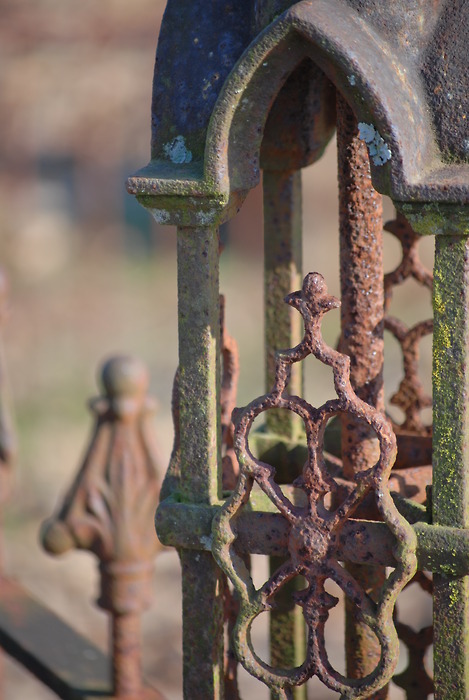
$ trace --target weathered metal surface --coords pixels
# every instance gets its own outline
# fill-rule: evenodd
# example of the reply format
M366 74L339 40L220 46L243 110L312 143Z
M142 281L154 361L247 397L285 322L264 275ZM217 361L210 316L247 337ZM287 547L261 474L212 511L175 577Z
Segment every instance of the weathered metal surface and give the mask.
M318 639L331 601L323 595L322 620L314 617L306 591L301 600L311 632L306 662L296 669L279 672L261 663L241 640L254 616L273 598L276 578L255 593L242 558L256 552L288 558L280 570L288 580L305 573L311 591L324 585L324 572L331 560L396 567L395 539L416 538L418 565L437 573L435 595L437 603L436 670L446 668L436 686L436 699L467 696L465 679L454 696L447 669L453 673L452 651L439 656L438 648L453 623L462 630L466 604L467 547L464 485L465 461L465 324L466 282L454 252L456 281L450 264L444 263L434 297L437 325L434 362L437 451L433 509L436 526L427 522L426 488L431 483L431 427L422 421L422 410L431 406L418 375L419 341L433 329L429 320L409 328L388 313L393 288L410 277L430 290L432 276L418 261L418 234L468 236L469 168L467 133L469 78L464 66L469 20L465 0L404 0L386 4L371 0L244 0L234 5L219 2L201 12L197 2L169 2L163 25L154 85L152 163L129 181L129 188L160 222L180 225L180 277L190 280L181 286L180 335L187 376L174 403L182 443L173 454L172 465L186 463L178 494L161 504L156 523L162 540L193 551L210 549L209 524L217 511L214 552L234 583L242 605L234 634L244 664L269 683L274 697L284 697L315 670L345 697L378 696L390 673L388 641L378 640L385 649L375 672L353 684L324 666L324 644ZM302 380L291 375L290 394L284 393L288 371L305 349L345 372L348 359L327 348L306 329L306 338L274 367L272 350L294 345L294 329L278 304L296 276L291 233L299 240L299 169L320 156L332 133L335 107L334 86L343 96L359 123L360 142L353 133L340 162L343 199L341 233L359 231L363 239L342 237L343 352L350 354L353 399L336 380L339 399L315 410L299 398ZM232 430L218 382L216 248L213 236L217 224L233 215L247 193L260 179L260 168L265 169L266 238L266 320L268 389L275 377L274 389L238 415L237 449L241 464L241 479L220 514L222 449L233 476ZM403 424L395 427L399 452L391 478L385 455L394 451L395 437L383 415L381 376L383 311L380 225L376 218L378 198L369 185L367 146L374 189L391 196L402 215L386 227L402 244L402 262L384 278L386 326L403 348L404 377L392 401L405 412ZM429 692L430 676L414 669L429 642L429 630L413 634L397 619L396 624L409 647L411 664L398 679L411 698L415 682L423 698ZM335 516L320 500L327 490L333 490L339 512L357 496L352 518L341 522L329 548L326 523ZM324 563L303 560L301 536L323 545ZM289 298L291 303L316 314L312 322L318 333L321 308L306 294ZM253 457L245 443L253 415L268 413L266 432L250 435ZM205 611L217 610L217 577L209 568ZM398 586L395 572L381 589L388 617ZM278 410L286 407L304 419L310 432L306 447L297 422ZM381 629L368 613L375 603L356 594L363 606L360 623ZM251 488L254 479L283 514L273 513ZM352 418L342 420L342 431L328 419L345 404ZM455 677L464 672L465 636L456 659ZM219 693L214 675L204 670L207 693ZM306 466L295 487L279 485L298 473L305 457ZM207 639L205 650L220 662L220 646ZM339 114L339 146L343 135L345 104ZM189 579L198 569L188 550ZM348 191L350 171L357 180L355 192ZM411 570L399 561L395 570L405 570L401 585ZM237 696L233 661L230 692ZM388 491L377 485L378 474L386 481ZM446 476L456 470L458 478L446 483ZM319 288L319 301L332 300ZM350 675L364 673L351 663ZM224 420L215 417L221 401ZM395 506L413 526L398 518ZM184 608L190 617L195 599ZM386 522L371 521L381 513ZM394 507L388 493L396 491ZM453 388L459 382L450 411Z
M271 113L272 118L269 131L263 140L264 159L269 161L273 169L264 169L263 178L264 246L264 328L265 350L265 384L267 392L275 377L275 352L278 347L293 347L302 337L301 318L282 302L284 297L298 288L302 274L302 211L301 174L299 170L280 169L283 163L294 165L307 149L303 144L289 150L290 157L278 152L274 145L282 142L274 138L276 125L278 129L287 109L278 98ZM269 621L270 643L270 661L273 666L294 667L301 663L305 645L305 629L300 607L296 606L293 597L297 584L297 580L285 585L276 597L276 604L271 612ZM278 442L301 440L303 432L301 421L290 412L279 410L266 414L263 430L271 438L274 434ZM283 463L274 462L278 483L289 483L301 472L302 462L289 463L287 469L282 469ZM302 368L298 365L292 371L289 382L289 392L295 395L301 395L303 390ZM294 694L296 700L305 700L306 688L297 688ZM269 563L271 574L275 572L280 564L279 558L273 558ZM284 89L290 93L296 92L287 84ZM293 130L292 135L293 141L296 135Z
M359 129L353 112L342 96L337 94L337 137L338 159L341 305L341 326L340 351L350 356L350 383L357 397L380 411L384 412L383 367L383 322L384 308L382 230L382 197L372 187L368 153L365 142L359 137ZM361 618L362 613L347 596L345 602L345 638L347 675L352 678L363 678L377 667L382 650L373 631ZM341 454L343 477L351 481L363 471L372 468L379 456L378 439L371 426L345 412L341 417ZM385 581L385 571L375 566L350 566L348 571L373 600ZM387 688L382 688L370 696L374 700L384 700L388 697Z
M417 518L409 518L409 509L402 509L402 503L398 502L399 508L409 520L414 520L413 529L417 539L416 552L419 569L454 577L463 576L469 573L469 533L465 529L450 527L434 527L425 521L425 509L419 509ZM273 511L275 507L257 493L253 497L258 509L241 511L234 527L237 536L236 546L241 554L258 554L282 557L288 556L288 540L291 527L279 513ZM210 550L212 546L212 523L221 506L206 507L179 503L168 499L160 505L156 521L158 536L164 544L179 548ZM337 559L362 565L373 561L378 566L393 567L396 559L393 554L394 538L385 523L351 518L343 526L337 541ZM294 501L293 493L284 490L288 498ZM254 507L251 498L249 507Z
M197 13L195 3L178 3L177 16L174 20L175 2L171 4L161 37L167 44L174 30L176 37L182 31L193 40L199 27L203 39L200 54L190 42L174 41L176 48L185 47L181 58L160 51L155 77L161 99L154 100L153 162L129 181L130 192L149 199L142 200L160 220L170 221L171 211L185 202L158 202L159 196L210 197L226 203L230 193L248 191L259 179L259 153L263 127L274 100L289 74L306 59L311 59L350 102L358 121L372 128L386 158L371 158L374 187L400 203L412 202L469 203L469 169L465 127L467 116L468 75L463 66L469 21L464 0L440 0L429 5L418 0L403 0L398 3L378 3L373 0L307 0L292 4L248 45L253 5L246 0L235 7L217 3L213 12L221 15L215 19L210 12ZM231 53L219 74L229 74L221 89L205 73L218 53L218 45L210 58L212 38L222 28L227 28ZM188 96L183 77L173 92L169 76L174 60L179 66L190 61L191 70L199 71L187 104L180 104L181 96ZM201 80L205 80L209 97L203 107L203 119L184 119L200 108ZM265 19L275 16L277 8L266 4ZM446 216L442 205L435 215ZM245 51L234 65L234 57ZM236 11L244 20L236 21Z
M267 684L277 698L291 698L293 689L315 674L329 687L349 697L364 698L383 687L390 679L396 663L397 636L392 621L395 598L414 573L416 565L414 532L395 507L388 490L387 482L396 452L395 438L389 423L383 414L359 399L350 385L350 359L327 346L321 338L320 327L322 315L340 304L328 293L323 279L318 273L310 273L305 279L301 291L289 295L286 300L302 314L305 325L305 336L295 349L278 352L276 378L272 391L237 412L235 445L241 470L237 487L215 520L212 550L219 564L232 581L240 599L240 612L235 633L237 655L249 672ZM378 510L395 538L394 555L396 560L394 572L386 579L377 601L373 601L337 559L337 542L343 526L368 491L374 491ZM255 459L249 450L247 440L253 420L264 411L279 407L293 411L302 417L308 438L309 459L295 486L306 494L308 505L301 507L289 501L274 480L274 467ZM288 540L289 558L259 590L255 589L246 567L233 548L237 536L233 529L238 513L248 500L254 480L268 496L291 527ZM308 643L305 662L293 670L273 668L260 660L249 643L249 630L254 618L270 607L270 602L282 585L300 575L305 577L308 587L295 597L303 612L308 629ZM359 680L344 677L332 668L327 659L324 638L324 628L329 609L338 602L324 590L324 583L329 577L336 583L361 611L362 618L376 634L382 649L381 658L372 673ZM327 420L342 412L346 412L370 425L376 432L380 447L379 458L374 467L356 476L357 484L349 496L329 510L324 503L325 495L335 491L335 482L327 472L322 454L322 437ZM310 354L332 368L337 398L316 409L300 398L288 395L287 388L291 365Z
M433 319L420 321L410 328L400 319L389 314L394 289L399 285L410 279L431 294L433 285L433 275L422 263L419 256L419 243L422 237L414 231L404 216L398 212L396 219L386 224L385 229L396 237L401 246L402 257L396 268L384 276L385 294L385 329L392 334L401 347L404 374L397 391L389 401L403 410L404 418L400 424L393 422L402 446L399 448L400 456L410 464L420 464L419 457L429 466L432 462L432 452L431 443L432 425L423 423L421 410L432 407L432 397L426 394L419 373L420 343L423 337L433 332ZM433 641L433 631L431 626L416 630L401 621L397 604L396 625L401 642L405 644L409 653L407 667L393 681L405 690L408 698L427 698L434 690L432 678L424 662L424 657ZM422 503L426 500L426 486L431 487L432 477L432 470L430 466L427 481L422 481L419 492L411 497ZM413 582L427 590L432 585L421 571L414 578ZM424 450L417 454L414 448L416 441Z
M431 434L431 427L422 423L421 410L432 406L432 397L425 393L419 374L419 345L422 338L433 332L433 319L421 321L409 329L401 320L388 314L394 288L410 278L431 292L433 285L433 275L420 261L418 247L421 236L415 232L402 214L398 214L396 220L387 223L385 229L394 235L400 242L402 249L402 260L395 270L385 275L384 281L386 293L386 307L385 328L397 339L402 350L404 375L397 392L391 397L390 402L403 410L405 418L398 430L422 436Z
M300 171L265 170L263 177L264 207L264 311L265 363L265 383L267 388L271 386L275 376L275 353L278 348L293 347L302 338L302 319L283 303L284 297L296 289L301 282L302 272L302 232L301 175ZM303 432L301 422L288 412L276 411L266 416L266 431L287 440L298 440ZM289 382L290 394L301 395L303 388L302 367L294 367ZM285 483L291 482L291 474L285 474Z
M193 697L197 691L201 698L210 693L215 694L222 692L222 684L219 667L215 678L205 661L215 655L218 660L223 651L223 644L220 640L221 631L213 628L215 648L207 658L207 648L202 644L197 645L201 656L199 660L206 672L203 683L198 682L201 669L198 662L194 663L194 635L198 635L199 618L195 619L194 610L202 610L201 616L216 614L219 620L221 604L223 606L226 626L230 630L232 606L227 605L227 597L231 600L226 582L210 565L202 569L201 591L196 591L192 583L188 585L183 584L184 637L184 685L187 695ZM221 478L223 491L234 488L239 468L233 448L234 427L231 416L235 404L239 370L239 360L237 344L227 331L225 321L225 298L220 294L219 301L220 314L219 320L220 354L222 373L220 386L221 460ZM161 490L161 498L170 500L171 496L181 497L181 437L180 414L180 366L176 373L173 386L172 407L174 434L173 448L168 469ZM237 696L236 659L228 644L225 654L224 688L226 700L234 700ZM199 558L191 559L187 553L181 552L181 560L184 574L190 581L197 576ZM212 293L218 288L218 279L212 277L209 298L213 301ZM180 300L188 306L192 303L190 292ZM210 380L208 396L209 402L216 385ZM210 541L210 525L206 530L206 539ZM216 331L214 344L218 347ZM213 361L213 356L209 355L208 362ZM198 264L189 259L188 264ZM181 549L186 549L185 544L181 543ZM201 420L197 414L193 420ZM213 500L213 491L208 498ZM218 462L214 466L218 473ZM197 399L192 407L196 409ZM210 474L214 474L213 465ZM221 585L223 592L218 592Z
M220 398L222 457L222 485L224 492L234 487L239 470L239 468L233 448L234 427L231 416L235 405L239 373L239 354L236 341L227 331L224 318L225 298L220 294L220 324L221 358L222 373L220 391ZM179 490L181 475L181 452L179 395L180 397L179 374L178 368L173 382L172 403L172 413L174 434L172 451L168 468L161 489L161 499L165 499Z
M433 377L434 423L433 427L434 473L432 497L433 521L435 525L469 528L469 491L467 484L469 469L469 451L467 441L469 433L468 360L469 335L468 300L469 280L469 238L441 235L436 238L434 278L434 325ZM455 578L448 571L448 576L434 575L434 644L435 700L460 700L469 697L469 577Z
M181 449L181 477L180 490L181 498L190 502L212 502L218 500L222 494L221 475L218 466L221 460L219 436L221 431L220 414L220 319L218 277L218 229L208 228L182 228L178 230L179 368L179 422L184 428L180 433Z
M177 496L184 502L205 506L218 501L222 495L220 356L220 314L218 272L219 239L217 226L200 228L182 228L178 230L179 363L180 482ZM180 554L183 574L183 678L184 696L196 700L215 699L223 697L224 642L223 631L224 604L222 595L224 587L223 576L209 553L181 550Z
M224 689L224 642L223 638L224 618L224 603L223 599L224 585L223 577L210 552L180 550L182 573L183 619L183 690L185 698L222 700Z
M43 525L42 541L49 553L59 554L74 548L89 550L96 554L100 562L101 588L98 604L111 614L113 691L117 697L142 697L140 613L152 600L151 583L154 557L159 547L152 531L153 514L158 500L160 486L156 468L155 447L149 421L154 409L154 402L146 397L148 378L146 368L137 360L127 357L116 357L105 363L102 370L102 383L106 394L90 403L96 422L92 439L83 464L57 515Z

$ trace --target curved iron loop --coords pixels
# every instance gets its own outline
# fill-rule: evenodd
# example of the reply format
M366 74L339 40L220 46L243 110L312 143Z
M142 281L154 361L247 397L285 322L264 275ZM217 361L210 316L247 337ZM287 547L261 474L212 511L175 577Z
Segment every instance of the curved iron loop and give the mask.
M433 319L422 320L410 328L401 320L389 314L389 310L394 289L408 279L412 279L420 286L428 290L431 294L433 287L433 275L423 264L419 257L418 248L422 236L415 232L404 216L398 212L395 220L388 222L384 229L398 239L402 249L402 259L396 268L384 276L385 296L385 314L384 326L395 338L401 347L403 362L404 375L397 390L390 399L392 404L399 407L404 413L405 417L401 425L394 427L398 430L431 436L432 427L423 424L421 410L432 407L432 397L426 393L419 376L420 342L424 337L433 333Z
M310 273L305 278L301 290L288 296L285 301L300 312L304 320L305 331L303 339L296 347L277 352L275 381L271 392L234 411L235 431L235 449L240 467L240 476L235 489L215 519L213 527L213 554L233 584L238 595L240 608L234 631L234 646L239 659L249 673L265 683L277 698L291 698L293 687L302 684L316 674L325 685L347 698L364 698L385 685L391 679L397 660L398 639L393 620L393 612L397 595L412 577L416 570L415 536L411 527L395 508L388 487L389 475L396 456L396 439L390 423L385 415L356 396L350 382L350 358L327 345L320 334L323 315L341 303L329 294L323 277L318 273ZM395 537L395 567L386 580L376 601L371 599L337 558L339 535L344 524L369 492L374 493L378 511ZM237 515L248 502L254 483L264 491L290 525L289 558L260 589L256 589L248 570L235 548ZM292 484L307 495L306 505L300 506L287 497L275 480L275 468L256 459L249 447L249 435L255 418L272 408L283 408L298 414L303 420L307 438L308 456L302 475ZM250 629L255 618L275 604L275 595L284 584L296 576L303 576L307 587L296 594L296 602L302 608L308 631L308 639L305 662L297 668L283 669L270 666L258 657L251 642ZM324 630L330 609L338 601L325 590L326 579L333 580L358 609L362 621L372 629L381 647L381 658L373 672L361 679L347 678L336 671L329 662L325 645ZM369 425L376 434L380 448L378 462L371 468L360 472L353 487L340 503L332 497L332 507L325 498L339 489L328 471L323 453L323 437L327 422L338 413L346 413ZM309 354L333 369L336 398L316 408L301 398L287 393L291 364L304 360Z

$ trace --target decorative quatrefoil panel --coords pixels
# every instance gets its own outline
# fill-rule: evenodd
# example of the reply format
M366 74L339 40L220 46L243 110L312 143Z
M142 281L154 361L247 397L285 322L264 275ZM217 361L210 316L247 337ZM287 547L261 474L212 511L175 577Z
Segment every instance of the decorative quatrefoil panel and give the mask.
M239 659L248 672L265 683L279 700L292 698L293 689L315 675L328 687L341 694L342 698L365 698L390 681L398 659L398 639L393 619L396 597L416 571L415 532L397 510L388 489L388 480L396 454L396 438L386 416L357 397L350 383L350 358L326 345L321 335L321 322L324 314L340 305L339 301L328 293L324 278L319 273L309 273L304 280L302 290L288 295L286 302L301 313L305 328L304 338L296 347L277 352L275 381L271 392L253 401L246 407L235 411L235 448L240 467L240 475L236 487L214 521L213 554L231 581L239 599L239 612L234 631L234 646ZM374 498L378 511L395 538L395 564L376 598L371 599L347 569L340 557L339 540L344 525L366 496ZM289 525L288 558L260 588L256 589L245 561L236 551L237 517L248 504L251 491L256 482ZM306 586L296 593L296 601L302 608L307 630L306 656L303 664L293 669L276 668L263 661L255 652L251 639L251 626L256 617L271 607L279 589L296 577L303 577ZM275 467L256 459L249 448L249 436L253 423L262 413L275 408L287 409L301 417L306 432L308 455L302 474L292 485L305 496L301 506L275 481ZM330 578L356 607L359 619L371 628L381 646L381 658L373 672L361 679L347 678L337 671L328 660L325 641L325 626L330 609L339 601L324 588ZM339 414L348 414L369 425L376 435L379 446L379 457L375 465L357 474L355 483L345 496L327 466L323 448L324 433L328 420ZM303 399L288 393L291 366L311 355L332 369L337 397L316 408Z

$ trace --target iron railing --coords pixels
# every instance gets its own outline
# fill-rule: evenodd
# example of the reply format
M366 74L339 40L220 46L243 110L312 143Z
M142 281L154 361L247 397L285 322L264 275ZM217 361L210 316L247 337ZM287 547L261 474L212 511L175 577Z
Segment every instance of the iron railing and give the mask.
M184 686L185 700L238 698L237 664L269 687L272 698L307 698L307 681L314 676L343 698L386 698L392 682L404 688L408 699L464 700L469 697L468 603L468 379L469 87L466 66L469 17L465 0L377 2L370 0L239 0L235 3L169 0L161 29L153 91L152 162L129 180L128 188L159 222L178 226L179 364L173 395L175 443L156 518L159 540L178 549L182 565ZM158 546L144 523L157 499L158 484L144 426L147 410L140 366L123 359L105 367L105 397L94 404L96 429L86 461L59 514L45 529L45 546L56 552L75 546L93 550L100 559L102 589L100 604L112 614L114 679L61 670L57 648L45 661L39 649L29 650L35 630L21 627L12 612L29 599L8 580L2 583L0 642L62 697L105 696L146 698L140 675L139 614L147 599L149 563ZM218 277L220 225L234 216L263 171L264 192L265 346L266 393L235 409L238 366L235 343L224 328ZM338 148L341 301L329 294L322 274L312 271L303 278L301 254L301 169L320 158L336 127ZM410 328L389 313L394 287L410 277L433 293L433 321L423 320ZM402 347L404 377L391 402L404 410L401 425L387 417L383 391L384 331L391 333ZM412 581L433 594L434 627L415 631L399 617L395 600ZM329 660L324 628L336 599L326 588L333 581L346 602L346 672L340 673ZM336 396L317 407L303 397L302 362L309 356L332 369ZM384 275L380 192L391 197L399 214L386 228L402 243L402 260L393 272ZM433 398L426 395L418 373L419 341L433 330ZM250 639L251 623L264 612L270 616L271 661L261 660ZM321 335L322 316L341 305L341 334L337 349L326 344ZM434 276L422 266L417 251L421 235L435 235ZM256 589L249 569L253 553L271 558L268 579ZM407 669L395 676L399 639L410 649ZM424 657L434 641L434 675L425 669ZM427 426L421 412L433 404L433 423ZM253 429L253 421L263 415L264 426Z
M185 698L237 697L233 658L269 687L274 698L306 698L306 681L315 675L344 698L385 698L397 663L398 633L409 648L409 667L395 679L411 698L430 696L434 687L421 662L432 640L431 629L414 632L395 616L398 593L415 577L429 591L433 585L423 572L433 572L435 698L468 698L467 606L468 602L467 525L467 250L469 182L468 147L468 78L464 68L469 17L464 2L442 0L432 4L409 0L393 3L330 0L188 4L169 1L161 30L153 92L152 163L129 180L129 189L159 222L178 225L179 349L177 470L156 515L160 540L179 549L183 571L184 689ZM218 267L218 226L232 217L262 172L264 189L266 394L233 412L234 446L240 471L236 487L228 494L222 480L223 435L220 418L220 354ZM337 351L321 339L322 314L339 305L319 273L309 273L301 285L301 169L319 158L337 125L340 204L341 337ZM417 252L420 235L435 235L433 389L433 425L424 424L422 410L432 405L417 374L420 339L433 330L430 320L409 328L388 313L393 288L409 277L431 290L433 276L420 264ZM339 673L328 660L323 628L335 601L324 586L332 579L346 600L347 674ZM383 331L394 335L403 350L404 378L392 401L405 411L401 426L386 418L383 388ZM303 398L301 363L309 354L333 369L336 397L317 408ZM402 261L393 273L383 275L381 198L378 191L391 197L399 213L387 227L402 243ZM253 620L267 610L271 617L271 662L260 660L249 635ZM248 560L255 553L271 556L270 577L259 589L253 583ZM229 587L229 673L224 681L223 603ZM250 428L262 413L266 421L261 431Z

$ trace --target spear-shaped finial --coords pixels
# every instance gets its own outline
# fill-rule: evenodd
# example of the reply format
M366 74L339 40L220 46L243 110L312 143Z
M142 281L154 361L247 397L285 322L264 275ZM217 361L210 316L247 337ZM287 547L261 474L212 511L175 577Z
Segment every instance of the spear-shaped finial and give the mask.
M154 557L160 545L155 535L153 521L160 486L157 474L155 447L148 421L155 408L154 402L146 396L149 376L144 365L134 358L123 356L109 359L100 372L105 395L91 401L91 409L95 416L95 429L82 466L57 515L44 524L42 534L43 545L49 553L60 554L72 548L89 550L96 554L100 562L101 588L98 604L111 613L112 625L114 695L119 698L142 698L144 693L141 678L140 613L151 601L151 577Z

